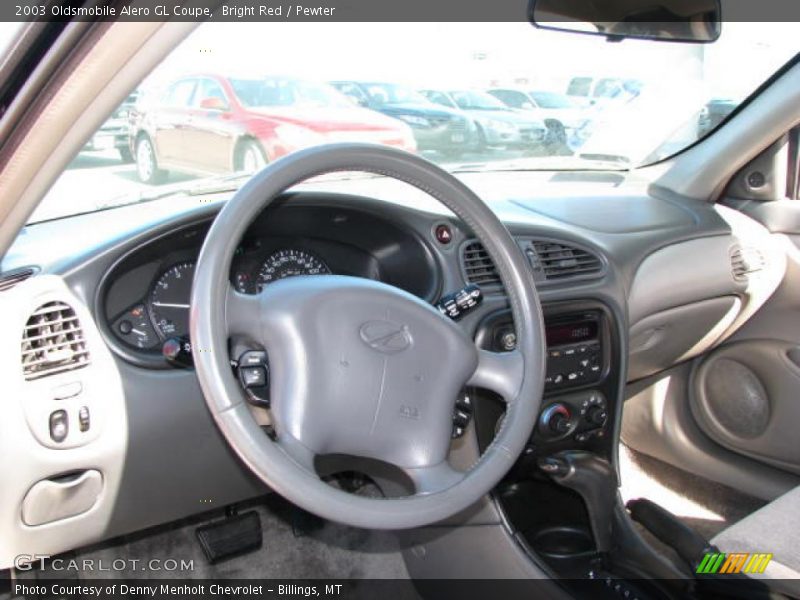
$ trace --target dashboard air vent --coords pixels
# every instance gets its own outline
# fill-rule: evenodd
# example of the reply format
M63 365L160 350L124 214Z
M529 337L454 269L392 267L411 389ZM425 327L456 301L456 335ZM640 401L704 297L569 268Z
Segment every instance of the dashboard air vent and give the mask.
M558 242L533 241L532 245L544 275L545 280L560 280L573 277L588 275L601 272L603 267L599 258L584 250Z
M0 274L0 292L6 291L25 280L34 275L35 271L33 268L29 267L15 270Z
M33 312L26 324L21 343L21 357L24 377L27 381L83 367L89 364L90 358L83 332L79 320L72 307L62 302L50 302L43 305Z
M747 281L749 274L760 271L766 266L766 261L763 254L757 248L751 247L742 247L737 245L732 248L730 255L732 272L733 278L737 281Z
M464 247L463 256L463 265L466 278L468 282L479 286L496 285L500 284L500 279L494 264L482 244L477 241L471 241Z

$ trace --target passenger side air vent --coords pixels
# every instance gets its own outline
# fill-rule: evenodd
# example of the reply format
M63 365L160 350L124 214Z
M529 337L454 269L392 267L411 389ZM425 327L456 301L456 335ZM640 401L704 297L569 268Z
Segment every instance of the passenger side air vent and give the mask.
M30 267L19 269L0 274L0 293L8 290L35 274L35 269Z
M546 281L559 280L602 272L603 265L599 258L584 250L564 244L555 242L533 241L532 245L542 270Z
M732 273L733 277L736 281L747 281L749 274L760 271L766 266L766 261L764 256L757 248L751 247L742 247L737 245L732 248L730 253Z
M62 302L50 302L41 306L31 315L26 324L21 343L21 359L25 380L32 380L62 372L80 368L90 364L90 356L79 320L72 307Z
M472 241L465 246L463 252L463 265L465 278L470 283L481 286L500 285L500 279L494 264L482 244L477 241Z

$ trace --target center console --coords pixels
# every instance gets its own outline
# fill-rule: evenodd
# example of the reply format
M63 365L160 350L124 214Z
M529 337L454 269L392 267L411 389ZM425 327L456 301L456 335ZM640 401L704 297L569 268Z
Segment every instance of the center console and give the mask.
M578 303L553 304L544 306L547 352L547 363L542 404L537 425L531 435L525 455L530 459L564 449L575 448L597 452L610 459L611 444L607 442L617 408L613 401L619 381L619 375L613 367L618 363L619 344L613 332L611 315L602 304L585 301ZM509 312L503 311L489 316L480 326L477 337L479 346L495 351L510 351L516 346L516 339ZM476 410L476 425L481 446L489 445L502 416L503 405L486 398Z
M521 457L495 491L494 496L509 529L537 562L544 563L561 577L585 577L591 572L598 556L609 549L610 532L598 525L609 521L604 514L616 497L615 449L615 427L621 407L619 398L621 346L610 310L603 303L588 300L543 305L547 349L546 377L539 417ZM492 393L474 390L473 395L475 428L482 451L490 444L504 416L504 403ZM478 328L477 341L482 348L500 352L514 350L516 339L510 312L502 310L487 317Z

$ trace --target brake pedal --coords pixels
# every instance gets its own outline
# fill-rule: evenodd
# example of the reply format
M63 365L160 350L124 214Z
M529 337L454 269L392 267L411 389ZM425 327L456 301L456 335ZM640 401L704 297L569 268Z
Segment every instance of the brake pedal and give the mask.
M209 563L213 564L260 549L263 541L260 518L257 512L249 511L245 513L227 516L224 520L199 527L196 530L197 539Z

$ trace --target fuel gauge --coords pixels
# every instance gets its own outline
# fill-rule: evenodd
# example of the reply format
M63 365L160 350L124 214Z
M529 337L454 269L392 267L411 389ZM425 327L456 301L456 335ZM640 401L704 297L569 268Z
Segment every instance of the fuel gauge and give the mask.
M139 303L129 309L118 318L113 325L113 329L118 336L128 344L134 347L144 349L149 349L155 347L159 341L147 314L144 304Z

